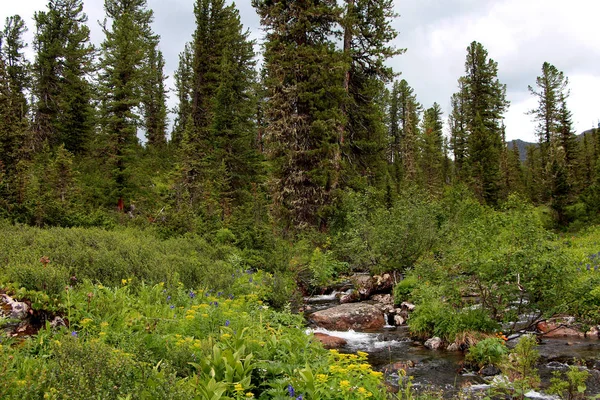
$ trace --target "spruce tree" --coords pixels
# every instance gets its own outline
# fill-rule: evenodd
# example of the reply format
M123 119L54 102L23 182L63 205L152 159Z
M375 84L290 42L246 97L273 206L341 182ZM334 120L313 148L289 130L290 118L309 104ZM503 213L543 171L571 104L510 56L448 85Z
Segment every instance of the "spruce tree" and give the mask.
M159 40L152 31L150 25L153 19L153 12L148 9L146 0L105 0L104 6L106 17L102 25L106 38L101 45L99 84L100 98L100 119L102 131L102 145L106 158L112 182L110 197L115 204L123 205L125 195L131 195L133 184L129 178L129 166L134 153L139 147L137 129L141 124L138 110L143 101L142 89L148 72L143 68L147 65L148 45Z
M28 65L23 53L25 46L22 35L26 30L19 16L15 16L7 19L6 26L0 34L0 199L0 207L9 209L16 203L22 203L25 198L26 185L25 184L28 167L27 159L30 155L31 141L27 116L27 103L25 99L25 91L28 80L27 69Z
M147 51L147 59L144 68L145 75L143 86L142 100L143 118L143 125L149 147L158 149L163 148L166 143L167 113L165 81L167 77L164 74L165 61L162 53L158 48L158 41L150 41Z
M326 227L335 188L340 179L336 159L339 154L341 124L345 122L340 108L346 92L342 85L346 63L343 56L335 47L335 36L340 13L335 0L279 2L268 0L252 0L266 30L264 62L267 73L265 81L268 91L268 103L266 109L267 128L265 133L267 152L273 166L272 194L278 219L287 227L295 226L300 229L311 227Z
M453 94L451 101L452 110L448 120L450 131L450 147L454 156L455 174L457 179L464 182L468 181L468 169L467 161L469 153L467 143L468 135L467 126L466 103L466 92L464 80L462 77L458 82L459 88L457 93Z
M568 96L567 88L568 80L561 71L546 61L542 67L542 74L536 80L536 87L528 86L530 92L538 101L538 107L528 112L537 123L536 129L536 133L539 139L542 168L542 174L540 178L543 184L542 201L550 201L553 183L551 178L556 175L553 171L556 171L556 165L551 156L551 151L559 137L559 130L561 125L561 109L565 103L564 101ZM559 154L563 155L566 153L553 151L552 155L556 156ZM569 118L566 114L562 118ZM558 163L562 163L561 159ZM568 112L565 107L565 112Z
M228 6L221 0L199 0L195 7L197 27L191 45L182 53L177 77L178 95L180 100L177 131L183 130L181 147L182 151L183 181L187 199L195 211L204 217L205 222L213 222L212 227L227 226L233 214L252 200L251 191L260 178L260 165L255 143L256 134L255 117L256 108L255 87L255 66L253 44L241 23L238 10L232 5Z
M423 125L421 132L421 156L420 161L424 184L426 188L431 194L436 195L441 194L444 181L442 173L445 159L444 150L443 125L442 118L443 113L439 104L435 102L432 107L428 109L424 112Z
M174 75L175 85L175 91L178 103L174 110L175 118L170 141L177 147L181 144L186 127L191 117L192 101L193 69L193 51L190 43L186 43L184 50L179 55L179 63Z
M403 184L415 184L418 174L418 144L419 126L421 106L418 102L413 88L410 87L407 81L403 79L399 82L395 82L393 88L390 101L390 112L389 137L392 168L392 174L398 190Z
M345 124L339 126L339 143L347 161L345 167L346 183L355 186L355 177L360 177L364 183L377 186L383 183L387 174L385 163L385 154L387 145L385 127L383 123L383 110L382 99L385 89L384 85L390 82L394 76L392 69L385 64L388 59L403 52L390 45L398 33L393 29L392 22L395 17L392 0L346 0L344 14L341 20L343 31L343 50L347 65L344 78L344 89L347 95L341 106L345 119Z
M36 59L34 65L35 124L36 138L39 145L46 140L52 148L64 143L66 150L75 153L81 153L86 150L92 137L95 116L92 101L92 89L88 76L95 71L94 59L96 50L90 43L90 31L87 25L87 17L83 10L83 0L50 0L47 6L48 11L35 13L36 29L34 44Z
M1 35L3 37L1 46L4 57L5 66L4 66L8 81L10 93L12 94L13 112L17 113L17 118L24 118L27 116L29 107L26 97L26 91L30 86L30 65L24 54L24 50L27 46L24 40L23 36L28 30L22 18L18 14L10 17L6 18L5 26Z
M467 161L469 172L469 182L479 198L489 204L496 204L500 198L502 179L500 168L501 156L503 150L502 127L503 115L509 104L506 100L506 86L500 83L497 77L498 70L497 63L488 57L488 53L480 43L473 41L467 49L467 56L465 65L466 75L458 81L460 90L456 95L454 101L458 106L463 99L463 115L456 120L455 124L464 120L464 132L460 131L463 127L456 128L455 136L457 140L457 146L466 136L466 144L468 155Z

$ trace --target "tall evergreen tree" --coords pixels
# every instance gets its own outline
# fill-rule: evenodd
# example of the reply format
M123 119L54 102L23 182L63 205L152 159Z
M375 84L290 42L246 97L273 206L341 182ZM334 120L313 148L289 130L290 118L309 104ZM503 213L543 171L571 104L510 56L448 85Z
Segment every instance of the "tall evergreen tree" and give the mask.
M94 63L95 49L90 43L90 31L87 25L87 17L83 11L83 0L50 0L47 6L48 11L35 13L36 28L34 47L37 53L34 68L35 83L34 92L36 99L35 122L36 134L38 143L46 141L53 147L64 144L66 149L74 153L81 153L87 148L94 128L94 108L92 104L92 89L88 77L95 69Z
M530 92L538 101L538 107L528 112L537 123L536 129L536 133L539 139L542 168L542 173L541 177L543 185L542 200L547 202L550 198L552 184L551 179L553 175L552 170L556 170L556 166L553 167L553 160L550 153L553 147L553 143L559 139L559 131L561 115L562 99L568 96L567 90L568 80L561 71L546 61L542 67L542 75L536 78L536 87L528 86ZM552 155L564 154L553 151Z
M450 147L454 155L455 173L457 179L466 182L468 176L467 161L469 156L467 142L468 136L467 125L466 102L466 92L464 78L460 78L458 83L459 89L457 93L453 94L451 101L452 110L448 120L450 131Z
M391 160L394 179L398 188L405 183L415 183L417 177L418 163L418 148L419 116L421 106L418 102L413 88L410 87L407 81L403 79L399 82L395 82L392 91L390 103L390 113L389 136Z
M421 131L421 169L425 186L429 192L435 195L441 194L442 187L444 183L443 174L443 168L445 159L444 150L443 125L442 118L443 113L439 104L435 102L432 107L428 109L424 112L423 123L423 127Z
M165 61L162 53L158 48L158 41L150 41L148 48L148 54L144 70L146 75L143 85L142 104L144 123L143 123L148 146L155 148L162 148L166 143L167 113L165 81L167 77L164 74Z
M144 80L147 76L145 69L149 44L158 41L157 37L152 31L150 25L153 19L153 12L148 9L146 0L105 0L104 6L106 17L102 25L106 37L101 46L100 73L99 77L101 101L100 106L100 120L102 128L104 150L108 157L107 161L113 181L113 185L110 196L121 205L133 184L128 177L128 168L132 155L139 143L137 136L137 129L140 124L139 108L143 101L141 90L144 86Z
M252 0L267 32L264 57L267 74L268 102L266 116L268 124L266 132L267 152L273 164L273 198L275 202L277 215L282 223L300 228L320 226L325 227L327 223L328 207L332 202L332 195L339 178L335 160L340 150L340 124L344 123L341 105L345 92L342 85L345 68L344 57L335 48L336 22L339 18L340 12L335 0L313 0L289 2L274 2L270 0Z
M22 18L17 14L6 19L5 26L1 34L3 38L1 47L1 51L4 55L5 69L7 76L10 92L12 95L13 110L19 118L24 118L27 116L29 107L26 97L26 91L30 86L30 76L29 72L30 66L29 61L25 58L24 50L27 46L24 41L23 36L28 30Z
M26 176L27 168L25 161L29 155L30 139L28 122L26 114L27 106L25 92L28 80L27 69L28 65L22 51L25 46L22 36L26 29L20 17L15 16L7 19L5 28L0 34L0 199L0 207L8 209L15 203L22 203L24 199L25 187L24 183Z
M384 85L390 82L394 76L392 69L386 65L386 60L403 52L390 45L397 35L391 24L395 15L392 0L345 0L345 9L341 22L343 30L343 50L347 65L344 78L344 87L346 97L342 104L342 109L346 123L340 126L339 141L348 161L346 167L347 180L352 180L352 176L362 177L366 184L381 185L387 172L385 163L386 139L385 125L383 123L383 109L381 100L385 89Z
M175 118L173 128L171 135L171 141L176 147L181 144L186 127L191 117L192 103L193 69L193 51L190 43L186 43L184 50L179 55L179 63L174 75L175 83L175 91L178 103L174 110Z
M500 161L503 147L502 130L503 115L509 104L506 100L506 86L500 83L497 77L498 70L496 62L488 58L488 53L480 43L474 42L467 48L466 69L466 75L458 81L462 89L456 97L464 96L464 102L465 132L468 155L467 159L471 184L476 193L481 199L489 204L496 204L500 197L501 181Z
M182 139L183 161L183 183L193 208L208 220L227 224L232 214L250 200L249 194L260 173L259 161L255 143L255 125L256 99L254 95L255 81L255 66L253 44L241 23L239 13L234 5L226 6L223 0L199 0L195 7L197 26L190 49L194 52L189 55L187 49L182 53L178 77L178 86L180 101L179 129L185 130ZM189 115L182 114L189 109Z

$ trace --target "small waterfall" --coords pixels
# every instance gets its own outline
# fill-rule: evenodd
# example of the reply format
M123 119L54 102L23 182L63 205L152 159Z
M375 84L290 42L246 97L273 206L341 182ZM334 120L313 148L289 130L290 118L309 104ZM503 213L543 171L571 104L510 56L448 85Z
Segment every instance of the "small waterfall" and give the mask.
M392 318L393 318L390 314L386 313L383 314L385 324L384 327L385 328L389 329L390 328L395 328L395 325L393 325Z

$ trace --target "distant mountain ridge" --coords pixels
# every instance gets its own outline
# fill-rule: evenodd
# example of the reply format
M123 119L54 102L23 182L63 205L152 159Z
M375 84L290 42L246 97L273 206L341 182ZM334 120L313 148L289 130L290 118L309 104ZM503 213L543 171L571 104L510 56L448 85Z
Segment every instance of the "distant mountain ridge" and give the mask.
M517 145L519 152L521 162L526 161L527 157L527 148L531 146L536 146L536 147L540 144L538 143L527 142L520 139L515 139L517 140L512 140L507 142L507 146L508 150L512 150L515 144ZM578 140L582 140L585 135L593 134L594 129L590 129L576 136Z

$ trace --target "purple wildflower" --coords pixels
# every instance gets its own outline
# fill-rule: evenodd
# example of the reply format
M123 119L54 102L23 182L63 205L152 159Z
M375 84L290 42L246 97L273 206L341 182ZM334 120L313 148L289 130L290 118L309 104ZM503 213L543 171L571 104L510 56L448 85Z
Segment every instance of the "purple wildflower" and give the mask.
M176 307L173 305L171 305L170 308L173 309Z
M287 388L288 392L290 397L294 397L295 395L295 391L292 385L290 383Z
M167 296L167 301L170 301L171 300L171 296L169 296L171 295Z
M228 327L230 325L230 321L228 320L226 320L225 323L225 327Z
M190 291L189 295L192 299L196 297L196 294L192 291Z
M72 331L71 334L72 337L78 337L78 335L77 331Z

